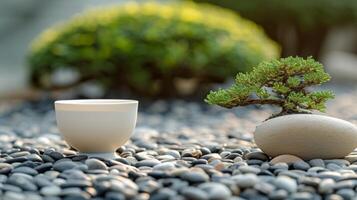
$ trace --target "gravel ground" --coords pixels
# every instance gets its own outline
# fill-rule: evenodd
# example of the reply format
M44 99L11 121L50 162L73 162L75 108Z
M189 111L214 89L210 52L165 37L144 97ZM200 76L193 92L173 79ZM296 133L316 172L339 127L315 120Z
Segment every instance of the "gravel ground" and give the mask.
M106 160L99 158L90 158L71 149L61 138L55 125L54 112L50 100L36 103L23 103L0 115L0 199L8 200L75 199L106 199L110 200L133 199L139 200L152 199L160 200L169 199L210 199L214 200L229 199L235 200L246 199L357 199L357 152L353 152L347 159L301 161L290 164L283 163L271 164L270 158L255 147L252 134L255 126L270 115L274 109L267 107L261 108L253 107L230 110L194 103L179 101L166 102L158 101L146 106L139 114L137 127L133 136L127 144L117 150L119 157L114 160ZM354 102L357 97L357 89L353 87L337 87L337 98L329 103L328 114L348 120L357 124L357 107Z

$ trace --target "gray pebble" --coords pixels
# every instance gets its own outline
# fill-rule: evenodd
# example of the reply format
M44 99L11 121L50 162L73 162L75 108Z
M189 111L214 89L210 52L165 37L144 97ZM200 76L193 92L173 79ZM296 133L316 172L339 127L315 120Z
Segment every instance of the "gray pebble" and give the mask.
M258 182L258 183L254 185L254 189L266 195L268 195L272 193L275 189L276 187L273 185L269 183L263 182Z
M175 169L175 165L174 164L170 162L165 162L167 163L162 163L158 164L153 167L153 170L166 171L170 171L174 169Z
M170 150L168 151L164 154L170 155L177 159L181 158L181 156L179 152L175 150Z
M249 153L244 156L245 158L246 159L250 159L248 160L254 159L264 161L268 161L269 157L265 153L261 152L251 152Z
M88 167L88 170L97 170L95 169L107 170L108 168L105 163L97 159L93 158L89 159L88 158L85 162L85 163Z
M75 168L77 165L77 164L71 161L64 161L60 162L56 162L53 166L53 169L60 172L71 169Z
M208 195L210 200L225 200L230 198L231 196L232 195L230 190L225 185L218 183L211 182L209 183L204 183L199 185L198 187L204 191L205 191L207 195Z
M251 173L256 174L260 173L262 171L258 168L249 166L241 166L240 168L239 166L239 171L245 174L247 173Z
M38 173L36 170L29 167L17 167L19 168L14 168L12 171L12 173L22 173L27 174L33 176L37 175Z
M309 161L309 164L313 167L323 167L324 169L325 165L325 164L323 160L321 159L313 159Z
M52 186L48 186L41 188L40 193L45 196L56 196L60 194L61 192L61 188L57 186L53 185Z
M209 196L208 195L206 192L196 187L187 187L183 189L182 188L181 193L185 198L195 200L207 200Z
M336 194L340 195L340 196L344 198L342 199L352 199L355 195L355 193L353 189L349 189L347 188L345 189L341 189L336 192Z
M25 200L26 198L24 194L20 193L12 192L13 191L9 191L5 192L5 193L3 197L6 200Z
M323 179L319 185L318 190L319 193L324 194L328 194L332 193L334 189L335 181L332 179L324 179L324 181Z
M293 194L292 194L290 198L293 200L309 200L313 199L313 195L311 193L307 192L298 192Z
M296 161L298 162L294 162L293 165L293 166L295 169L307 171L310 167L310 166L307 162L303 161Z
M238 186L241 188L245 188L252 187L257 183L258 183L259 180L257 176L253 174L245 174L243 175L236 175L232 177L232 181L233 179L237 185Z
M295 180L286 176L279 176L274 182L274 184L277 188L286 190L287 191L291 193L293 193L297 191L297 184Z
M161 163L159 160L155 159L149 159L147 160L142 160L136 163L135 166L138 167L146 166L149 167L155 167L153 166L157 165Z
M334 163L328 163L326 166L326 168L332 171L336 171L341 169L343 168L339 165Z
M209 180L209 176L203 172L189 171L183 173L179 176L183 179L192 183L200 183L205 182Z
M269 195L269 197L268 195L269 199L276 200L282 200L287 199L288 195L288 192L285 190L280 189L278 190L277 190Z

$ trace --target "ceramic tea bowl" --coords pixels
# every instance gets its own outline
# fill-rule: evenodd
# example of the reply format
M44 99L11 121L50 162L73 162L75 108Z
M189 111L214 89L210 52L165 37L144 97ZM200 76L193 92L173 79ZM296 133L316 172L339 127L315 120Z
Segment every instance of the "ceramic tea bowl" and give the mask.
M55 106L57 125L65 140L68 144L82 153L105 158L110 159L115 157L115 150L122 145L126 143L132 134L136 124L138 105L138 101L134 100L110 99L95 99L91 100L60 100L55 102Z

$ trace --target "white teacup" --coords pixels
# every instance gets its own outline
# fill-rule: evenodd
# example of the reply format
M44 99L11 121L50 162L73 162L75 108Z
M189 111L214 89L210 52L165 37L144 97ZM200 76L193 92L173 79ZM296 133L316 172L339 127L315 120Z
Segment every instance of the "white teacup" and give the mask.
M55 102L55 106L57 125L67 143L81 152L88 154L91 156L96 156L111 159L115 157L115 150L122 145L127 142L132 134L136 124L138 105L138 101L134 100L123 100L97 99L95 100L60 100Z

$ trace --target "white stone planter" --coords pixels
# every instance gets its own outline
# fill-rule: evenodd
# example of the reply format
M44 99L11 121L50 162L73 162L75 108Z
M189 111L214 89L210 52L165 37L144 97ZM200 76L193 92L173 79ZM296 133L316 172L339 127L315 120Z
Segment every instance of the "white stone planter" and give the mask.
M138 101L132 100L105 100L66 100L56 101L55 105L57 125L67 143L81 152L94 156L105 157L103 158L111 159L115 157L115 150L128 141L133 132L136 122L137 117Z
M339 119L322 115L308 114L292 114L271 119L264 122L256 128L254 137L257 145L260 149L270 156L273 157L284 154L291 154L306 160L317 158L327 159L340 158L344 157L354 150L357 146L357 127L352 123Z

